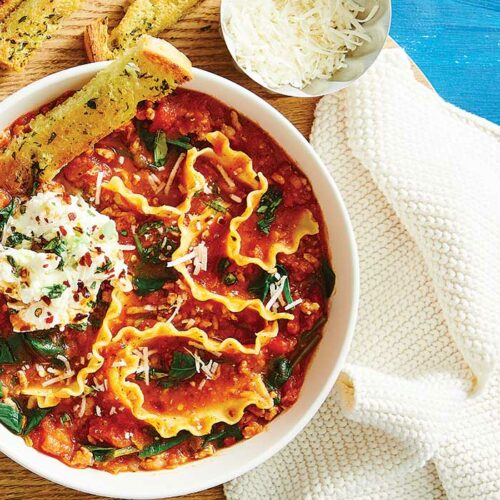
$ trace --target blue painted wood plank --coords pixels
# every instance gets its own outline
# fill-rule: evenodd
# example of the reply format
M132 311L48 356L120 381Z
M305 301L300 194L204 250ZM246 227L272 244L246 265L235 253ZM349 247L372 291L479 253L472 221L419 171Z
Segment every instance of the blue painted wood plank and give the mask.
M500 0L393 0L393 17L391 31L391 36L403 47L422 70L439 94L448 101L462 108L500 124Z

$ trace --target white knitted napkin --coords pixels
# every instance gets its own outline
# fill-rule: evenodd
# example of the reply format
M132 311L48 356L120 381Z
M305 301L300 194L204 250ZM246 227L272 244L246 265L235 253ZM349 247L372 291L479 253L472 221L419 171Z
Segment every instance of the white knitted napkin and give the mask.
M350 355L334 391L305 430L279 454L255 470L225 485L228 499L379 498L500 498L500 372L498 365L500 330L500 127L451 106L415 80L408 58L401 49L388 49L360 81L345 91L323 98L317 108L311 141L339 186L350 213L359 249L361 280L359 318Z

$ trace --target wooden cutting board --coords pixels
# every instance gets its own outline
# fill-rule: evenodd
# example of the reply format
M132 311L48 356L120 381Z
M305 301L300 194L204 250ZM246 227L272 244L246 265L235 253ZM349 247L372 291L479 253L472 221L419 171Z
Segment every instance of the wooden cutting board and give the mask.
M269 93L249 79L235 68L219 32L219 8L220 0L203 0L194 8L173 28L162 35L190 58L194 66L207 70L234 81L252 91L270 103L281 112L308 138L313 120L314 109L318 99L310 99L279 96ZM30 83L55 72L88 62L83 49L82 35L84 27L96 19L108 16L111 27L115 25L121 17L128 0L87 0L82 10L66 21L61 30L37 53L23 73L4 73L0 75L0 101ZM4 500L33 500L59 498L67 500L79 500L97 498L56 485L26 470L0 453L0 498ZM222 486L183 498L202 500L218 500L224 498ZM417 79L431 86L415 65ZM392 40L388 40L387 47L397 47Z

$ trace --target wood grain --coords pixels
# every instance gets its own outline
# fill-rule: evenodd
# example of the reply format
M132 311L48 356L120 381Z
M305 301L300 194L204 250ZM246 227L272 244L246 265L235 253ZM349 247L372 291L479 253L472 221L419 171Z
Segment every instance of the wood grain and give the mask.
M304 135L308 137L313 119L314 109L318 99L307 99L278 96L266 91L236 70L219 32L219 0L203 0L174 28L161 35L172 43L192 60L194 66L210 71L227 78L247 88L266 100L285 115ZM4 73L0 75L0 100L30 83L50 74L87 62L83 46L83 31L85 26L104 16L108 16L110 27L114 26L120 18L127 0L88 0L81 11L77 13L65 22L62 29L43 48L31 61L24 73ZM67 489L43 479L21 467L0 453L0 499L5 500L33 500L59 498L67 500L80 500L104 497L95 497ZM224 498L222 486L181 498L195 500L219 500ZM427 81L415 66L415 72L418 79L428 85ZM396 47L395 43L389 40L387 46Z

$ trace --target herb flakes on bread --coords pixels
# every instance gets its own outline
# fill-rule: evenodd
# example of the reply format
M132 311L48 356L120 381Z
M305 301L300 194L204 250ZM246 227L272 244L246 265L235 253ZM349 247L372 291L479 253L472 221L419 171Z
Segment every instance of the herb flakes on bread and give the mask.
M123 19L111 33L110 38L110 45L112 50L121 51L133 46L135 42L141 35L146 34L156 36L164 30L172 26L191 8L200 1L198 0L135 0L128 9Z
M4 68L19 71L24 68L33 52L39 48L60 26L63 20L75 12L82 5L82 0L25 0L4 19L0 31L0 66Z
M31 131L16 137L0 155L0 186L15 194L29 191L38 180L51 181L64 165L134 117L138 103L144 100L155 100L169 93L179 85L191 79L191 64L189 59L167 42L148 36L143 36L134 48L129 50L99 73L79 91L46 114L37 116L30 124Z
M4 0L3 2L0 0L0 22L4 20L23 0Z

